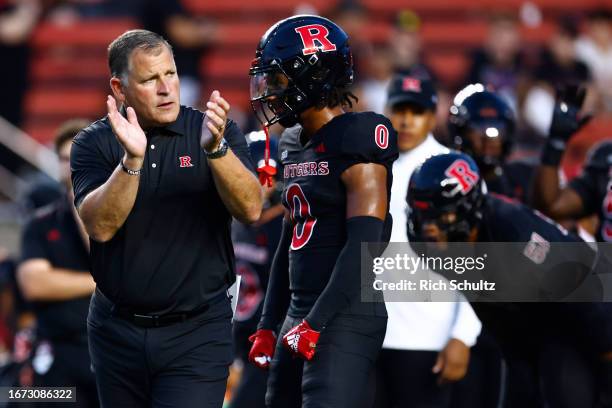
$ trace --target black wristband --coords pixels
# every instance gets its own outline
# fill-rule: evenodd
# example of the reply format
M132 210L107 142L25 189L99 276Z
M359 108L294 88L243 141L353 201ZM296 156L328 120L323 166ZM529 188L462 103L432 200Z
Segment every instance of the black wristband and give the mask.
M558 139L553 138L549 138L544 146L541 156L541 164L555 167L559 166L565 151L566 143Z
M121 167L123 171L132 176L138 176L141 174L142 170L142 168L137 170L133 170L126 167L122 159L120 163L121 163Z

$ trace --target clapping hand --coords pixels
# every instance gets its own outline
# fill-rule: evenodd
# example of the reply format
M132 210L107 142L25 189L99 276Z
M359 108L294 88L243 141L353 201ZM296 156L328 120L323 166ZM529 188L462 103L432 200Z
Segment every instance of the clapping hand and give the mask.
M118 141L125 150L125 160L130 162L125 165L135 170L141 168L145 153L147 144L147 139L145 134L138 122L136 114L132 107L127 107L127 119L118 111L115 99L109 95L107 99L107 107L109 120L114 133Z

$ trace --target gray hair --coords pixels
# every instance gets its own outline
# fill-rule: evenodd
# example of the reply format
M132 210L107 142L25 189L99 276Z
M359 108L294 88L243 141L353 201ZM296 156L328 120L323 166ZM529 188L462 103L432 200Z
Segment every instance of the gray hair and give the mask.
M161 35L147 30L138 29L128 31L124 33L111 42L108 48L108 62L111 76L119 78L123 84L127 84L127 78L129 67L129 58L134 50L139 49L148 52L152 52L163 46L167 47L172 53L172 47Z

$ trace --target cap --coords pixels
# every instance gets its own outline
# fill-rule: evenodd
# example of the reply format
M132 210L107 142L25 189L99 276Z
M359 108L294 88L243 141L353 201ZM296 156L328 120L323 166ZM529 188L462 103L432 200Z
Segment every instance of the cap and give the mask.
M398 104L405 103L412 103L430 110L435 110L438 100L435 88L432 81L428 79L409 76L402 76L398 75L392 79L388 89L387 102L387 106L393 107Z

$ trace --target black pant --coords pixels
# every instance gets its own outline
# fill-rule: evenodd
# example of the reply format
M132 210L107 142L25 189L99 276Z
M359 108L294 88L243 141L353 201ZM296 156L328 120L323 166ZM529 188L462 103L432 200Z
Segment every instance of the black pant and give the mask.
M99 406L94 374L91 369L91 364L87 344L84 338L80 341L70 342L53 342L41 341L37 349L40 350L39 358L46 358L52 363L48 367L41 367L36 364L36 356L33 365L35 370L34 381L34 386L41 387L76 387L76 402L64 403L53 403L53 407L88 408ZM40 372L36 371L37 367Z
M89 347L102 406L111 408L122 407L179 407L218 408L222 406L229 369L232 359L231 322L232 313L228 297L212 305L204 313L182 322L163 327L146 329L139 327L112 314L112 304L97 291L92 298L88 319Z
M437 384L437 374L432 374L432 369L435 364L438 352L434 351L410 350L400 350L382 349L377 364L377 382L375 408L443 408L450 407L451 385L447 384L441 386Z
M280 341L289 330L301 322L301 318L287 317L282 327L271 366L266 397L266 405L271 408L358 408L371 406L374 392L374 366L383 341L386 328L386 317L377 317L354 315L337 315L321 333L314 358L309 362L293 357Z

